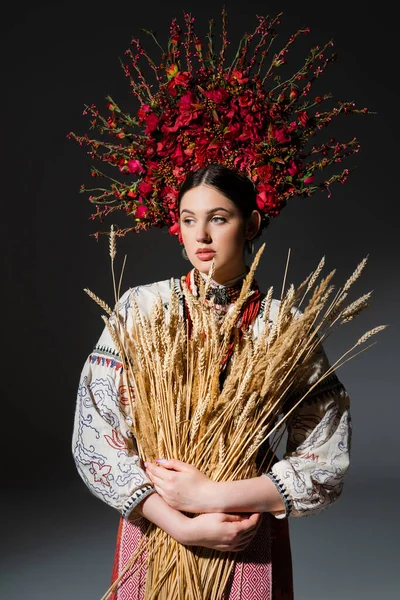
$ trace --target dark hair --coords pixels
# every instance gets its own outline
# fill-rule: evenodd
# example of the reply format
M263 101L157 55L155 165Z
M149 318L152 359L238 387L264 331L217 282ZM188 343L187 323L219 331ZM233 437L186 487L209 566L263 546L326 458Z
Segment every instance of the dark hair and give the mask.
M190 173L182 185L180 189L177 202L179 211L181 201L184 194L191 189L203 184L213 187L235 204L244 219L248 219L254 209L260 212L262 218L261 225L258 232L253 239L255 239L260 236L262 231L269 223L269 216L265 217L259 210L256 203L256 190L253 183L250 179L223 165L219 164L210 164Z

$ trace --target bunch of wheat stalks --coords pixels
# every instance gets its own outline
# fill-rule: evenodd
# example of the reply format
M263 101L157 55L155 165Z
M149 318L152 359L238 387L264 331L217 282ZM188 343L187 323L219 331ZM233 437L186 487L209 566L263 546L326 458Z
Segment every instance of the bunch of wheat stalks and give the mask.
M296 290L292 283L284 295L283 285L279 310L273 323L269 323L273 287L267 291L264 315L264 330L255 338L249 328L240 338L235 323L243 305L252 293L251 284L265 244L257 254L242 287L240 297L223 319L219 320L214 305L204 300L213 271L212 265L207 281L201 283L198 298L189 291L181 280L192 324L190 338L187 326L180 312L179 300L172 286L168 312L164 308L160 296L148 316L143 315L131 294L132 325L129 329L104 302L87 289L88 294L105 309L110 318L104 319L122 359L127 391L133 386L134 398L130 397L130 409L133 422L132 431L142 460L154 461L157 457L176 458L193 465L215 481L237 480L256 476L269 469L269 465L256 468L255 457L262 443L278 429L307 394L303 395L290 410L279 419L285 399L297 387L306 374L314 351L337 326L351 320L367 306L371 292L344 307L349 288L358 279L366 262L365 258L333 299L329 300L334 288L330 283L334 270L317 284L325 258ZM234 564L234 553L224 553L203 548L187 549L151 523L144 543L132 557L124 572L103 597L107 598L123 578L137 568L137 559L145 549L147 554L146 599L216 600L221 597ZM324 378L350 357L344 359L352 350L387 326L383 325L368 331L309 388L308 393ZM221 366L233 336L235 341L224 384L220 387ZM115 293L116 289L114 273L115 238L111 231L110 250ZM307 305L300 311L306 295L310 295Z

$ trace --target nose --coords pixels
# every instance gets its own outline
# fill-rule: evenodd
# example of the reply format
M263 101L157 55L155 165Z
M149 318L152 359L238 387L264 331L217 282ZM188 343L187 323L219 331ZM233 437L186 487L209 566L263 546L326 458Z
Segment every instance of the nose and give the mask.
M202 224L200 221L196 232L196 241L200 243L209 243L211 242L211 238L208 231L206 224Z

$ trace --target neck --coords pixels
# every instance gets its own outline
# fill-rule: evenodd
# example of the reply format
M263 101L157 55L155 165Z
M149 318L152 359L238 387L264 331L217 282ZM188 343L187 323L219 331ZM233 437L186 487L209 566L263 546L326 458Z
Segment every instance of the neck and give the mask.
M244 270L230 279L229 280L219 281L213 278L211 280L211 284L221 286L228 287L233 285L243 279L247 274L247 270L245 266ZM207 274L200 272L200 273L204 280L206 280L208 276Z
M247 274L247 269L246 264L243 256L242 260L238 261L234 264L231 263L220 268L216 268L214 272L212 280L214 284L220 285L227 286L236 280L240 278ZM207 277L207 274L202 272L203 277Z

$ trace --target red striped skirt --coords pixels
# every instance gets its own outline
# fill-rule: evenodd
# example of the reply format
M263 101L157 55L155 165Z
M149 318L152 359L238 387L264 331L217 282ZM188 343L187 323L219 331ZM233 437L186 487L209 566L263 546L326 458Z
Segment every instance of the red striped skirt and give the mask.
M228 584L225 591L221 596L221 600L293 600L293 586L292 561L290 544L288 519L277 519L269 513L264 513L262 522L251 544L243 551L236 553L236 561ZM112 577L112 584L121 573L142 539L148 523L144 518L140 518L133 522L127 521L121 517L119 525ZM110 600L144 600L144 595L146 579L146 557L144 553L137 561L136 568L132 575L128 572L115 592L110 596Z

